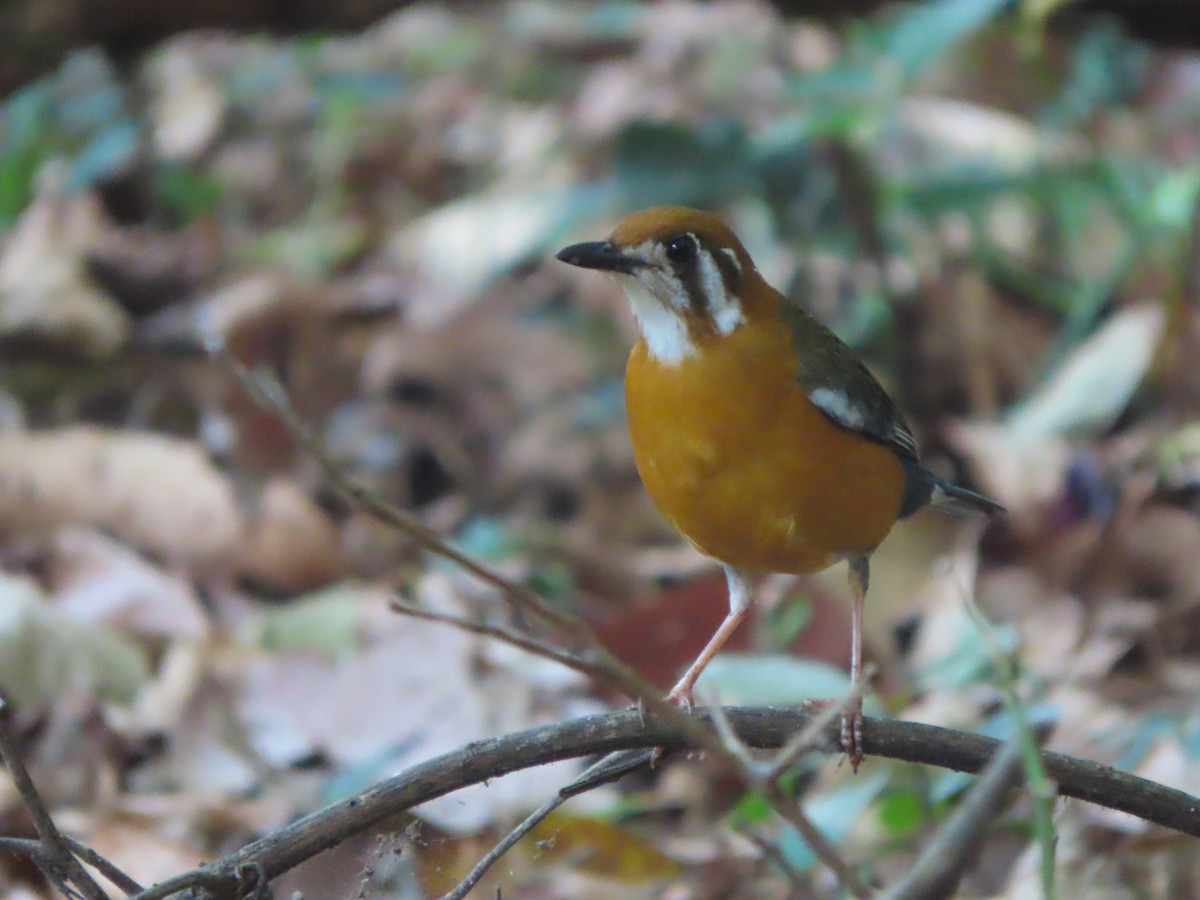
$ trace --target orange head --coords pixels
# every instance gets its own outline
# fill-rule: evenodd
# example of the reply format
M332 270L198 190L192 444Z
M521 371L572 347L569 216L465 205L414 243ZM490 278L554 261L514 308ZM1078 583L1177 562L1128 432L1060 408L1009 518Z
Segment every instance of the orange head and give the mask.
M746 321L756 304L774 296L774 292L763 282L746 250L733 232L716 216L699 210L676 206L659 206L636 212L620 222L607 240L572 245L557 253L557 258L572 265L605 271L623 287L651 355L664 364L675 364L697 352L697 339L703 335L728 335Z

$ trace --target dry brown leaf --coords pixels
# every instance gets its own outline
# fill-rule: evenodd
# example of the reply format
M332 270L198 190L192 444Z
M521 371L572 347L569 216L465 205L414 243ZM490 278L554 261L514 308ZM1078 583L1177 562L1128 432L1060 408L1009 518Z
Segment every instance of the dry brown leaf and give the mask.
M301 593L328 583L343 574L345 568L339 549L339 532L327 515L293 481L277 476L265 486L258 500L258 508L247 527L245 537L239 546L237 567L240 574L255 583L289 594Z
M508 668L478 666L480 639L448 626L418 621L386 613L386 588L346 585L342 598L356 618L361 650L340 652L337 657L311 649L258 655L248 663L242 676L239 714L258 753L279 765L316 750L324 751L339 767L361 770L361 777L373 780L478 739L527 727L542 719L533 682ZM421 806L418 813L441 827L458 832L473 831L515 811L528 811L542 785L569 780L576 766L564 764L557 773L523 772ZM421 592L428 607L462 613L457 581L445 573L432 572L422 579ZM291 646L302 647L293 631Z
M945 434L952 446L969 461L969 468L981 491L1004 505L1008 511L1007 520L1015 530L1036 530L1041 527L1042 511L1060 496L1071 459L1070 445L1060 438L1048 438L1044 440L1018 440L1002 426L983 422L954 421L947 424Z
M130 876L143 885L151 885L194 868L204 861L199 852L164 833L160 823L142 817L119 816L102 820L86 837L87 844L99 854L117 865ZM112 896L119 896L114 887L109 887ZM101 879L101 885L110 885Z
M1115 560L1110 562L1120 575L1126 591L1142 596L1163 596L1169 599L1193 603L1200 599L1200 520L1194 512L1165 505L1152 503L1140 509L1126 526L1123 522L1116 538ZM1119 587L1116 593L1125 593Z
M56 607L70 617L84 623L107 623L128 634L195 640L203 639L209 631L207 618L191 585L165 572L125 546L95 531L67 526L55 534L46 564L46 579Z
M164 753L156 755L129 773L129 788L133 793L178 792L181 786L190 797L186 802L211 806L214 799L243 794L258 785L267 773L268 767L247 740L233 710L233 690L221 679L208 675L202 676L177 710L177 719L168 723L169 742ZM148 725L152 721L147 718L138 724ZM166 711L170 704L165 704L159 711ZM186 662L179 669L187 669Z
M388 241L388 255L399 265L419 273L426 288L415 292L409 303L409 313L415 323L427 326L439 325L459 312L494 278L541 249L543 241L559 227L569 211L569 199L565 192L550 193L543 189L535 192L505 190L474 194L443 205L399 229Z
M208 147L219 129L226 110L226 98L222 87L206 69L204 56L212 37L190 34L171 41L150 61L148 77L156 89L151 111L155 149L161 158L180 161L194 159Z
M55 431L0 434L0 529L14 535L44 536L65 525L81 525L108 530L126 542L165 561L216 577L229 570L242 533L242 520L229 482L209 461L197 445L178 439L155 434L77 426Z
M43 184L37 200L24 211L0 258L0 335L34 338L77 352L103 357L112 356L126 340L129 329L128 317L117 303L93 285L86 273L85 257L108 226L96 197L90 194L63 195L58 185L65 174L53 168L43 172Z
M139 340L148 346L199 345L206 339L216 336L228 343L272 321L279 315L286 296L286 284L278 274L263 272L243 276L210 291L195 303L169 307L147 321L139 333Z

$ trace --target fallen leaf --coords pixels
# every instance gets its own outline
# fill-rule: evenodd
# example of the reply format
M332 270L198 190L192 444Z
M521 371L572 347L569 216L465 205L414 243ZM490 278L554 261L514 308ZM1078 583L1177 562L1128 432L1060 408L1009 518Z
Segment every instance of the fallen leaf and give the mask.
M27 713L45 709L60 701L67 692L83 689L106 701L129 703L148 678L146 660L137 647L111 629L77 622L46 602L37 586L31 580L0 573L0 685L18 708Z
M344 567L340 554L338 529L326 514L291 480L278 476L267 483L259 496L256 510L247 526L244 539L239 546L237 567L240 574L257 584L290 595L309 590L332 581L343 573Z
M56 167L43 172L43 185L36 200L23 212L0 257L0 336L30 338L86 355L110 357L125 343L130 323L121 307L93 284L86 271L86 255L107 226L95 195L85 193L66 195L59 184L63 175Z
M202 35L186 34L163 45L149 60L147 78L156 87L150 111L155 149L161 159L178 161L194 159L209 146L220 127L226 108L225 94L220 84L206 71L205 60L206 40Z
M207 618L190 584L165 572L125 546L95 531L66 527L55 534L46 564L46 579L57 610L81 623L112 625L125 634L154 636L186 640L200 640L207 636L209 630Z
M1109 427L1121 413L1148 370L1165 327L1166 316L1162 305L1144 303L1125 308L1114 315L1092 336L1072 352L1043 385L1013 410L1006 419L1005 429L1014 440L1021 443L1034 443L1081 432L1098 433Z
M65 525L84 525L109 531L126 542L173 565L179 565L210 576L229 569L242 532L242 520L229 483L194 443L155 434L77 426L54 431L0 433L0 527L12 534L43 536Z

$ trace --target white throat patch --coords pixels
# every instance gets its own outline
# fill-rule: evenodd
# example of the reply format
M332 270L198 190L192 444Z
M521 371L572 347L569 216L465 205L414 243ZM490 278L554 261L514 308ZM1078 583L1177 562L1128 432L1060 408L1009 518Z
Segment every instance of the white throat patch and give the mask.
M677 365L685 358L696 355L698 351L692 339L681 310L664 303L647 282L647 272L640 275L617 275L616 279L623 289L638 324L639 330L652 357L665 365Z
M634 248L633 252L651 264L633 274L614 274L614 278L623 288L651 356L663 365L673 366L698 353L684 317L692 304L687 290L673 270L660 243L651 241ZM719 335L728 335L746 320L739 299L728 295L719 268L708 250L700 249L698 259L700 288L703 293L703 306Z

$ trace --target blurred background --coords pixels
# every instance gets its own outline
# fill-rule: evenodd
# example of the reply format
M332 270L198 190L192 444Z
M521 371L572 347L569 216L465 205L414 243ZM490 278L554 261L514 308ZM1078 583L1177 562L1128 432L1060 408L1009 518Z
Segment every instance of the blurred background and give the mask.
M12 700L31 770L59 824L147 884L183 871L417 762L473 740L625 704L569 671L474 637L388 612L393 594L454 614L503 614L491 592L343 502L275 416L255 406L226 366L204 357L205 340L221 338L246 365L271 370L347 472L474 554L591 621L616 653L666 688L725 613L724 579L655 512L638 481L624 423L621 372L635 329L615 286L550 258L566 242L602 237L625 212L663 201L701 206L726 216L766 275L854 345L904 409L931 468L997 498L1011 513L986 525L925 513L899 526L875 556L867 650L878 671L874 712L1008 738L1022 722L1056 722L1049 746L1200 793L1200 326L1200 7L1187 1L945 0L907 4L722 2L270 3L9 0L0 11L0 684ZM802 843L764 805L690 763L571 803L497 868L505 892L524 897L779 897L836 892ZM1050 842L1024 798L995 827L961 896L1108 896L1200 897L1193 842L1075 800L1057 804ZM278 897L422 897L449 889L496 839L577 770L567 763L447 798L336 849L279 880ZM843 570L812 578L767 578L755 619L702 680L724 703L791 703L843 693L849 634ZM895 880L958 801L970 778L871 758L857 778L828 760L805 764L797 778L810 814L873 878ZM48 896L33 867L3 856L0 894L17 899ZM8 780L0 782L0 833L33 834ZM752 838L778 845L792 882Z

